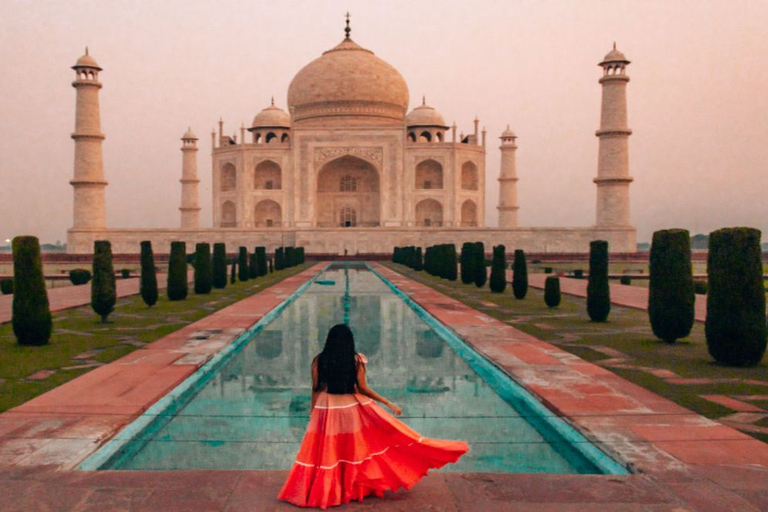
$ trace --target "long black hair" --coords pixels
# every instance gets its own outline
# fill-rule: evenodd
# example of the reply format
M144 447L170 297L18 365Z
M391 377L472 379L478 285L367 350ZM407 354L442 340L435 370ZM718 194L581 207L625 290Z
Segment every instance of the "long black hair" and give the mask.
M353 333L346 324L337 324L331 328L327 336L323 351L317 357L318 379L316 391L326 390L329 394L347 394L354 393L357 382L357 363Z

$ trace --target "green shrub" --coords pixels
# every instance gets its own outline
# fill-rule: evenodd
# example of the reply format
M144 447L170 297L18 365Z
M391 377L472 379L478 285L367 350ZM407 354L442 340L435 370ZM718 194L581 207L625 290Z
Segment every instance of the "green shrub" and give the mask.
M445 255L445 263L446 267L445 274L445 278L451 281L456 281L458 277L458 260L457 255L456 248L454 244L446 244Z
M249 275L249 279L256 279L258 276L258 268L257 257L255 251L249 254L249 264L248 269Z
M306 260L305 249L304 247L300 247L298 248L299 254L299 264L304 264Z
M90 270L86 269L77 268L69 271L69 278L71 283L76 286L86 284L91 281L92 275Z
M627 275L622 275L620 278L620 284L625 285L631 285L632 281L632 280L631 276Z
M418 271L422 271L423 269L423 260L422 249L421 247L417 247L414 253L415 258L414 269L414 270Z
M8 295L13 294L13 285L14 281L13 278L4 278L0 280L0 292L4 295Z
M760 231L752 228L726 228L710 233L709 239L707 312L705 330L709 353L718 363L736 366L753 366L761 361L766 349L766 298L762 275Z
M272 259L270 258L268 261L268 271L270 274L274 272L274 264Z
M573 278L578 279L583 279L584 275L584 273L583 269L577 269L573 270Z
M279 247L275 250L274 261L274 270L277 271L281 270L285 268L284 253L284 247Z
M708 285L707 281L703 281L697 280L698 281L694 281L694 293L700 295L706 295L708 291Z
M528 287L528 276L526 258L524 251L520 249L514 251L514 253L512 286L514 295L516 299L524 299L527 293Z
M608 250L608 242L601 240L597 240L590 243L589 277L587 289L587 309L590 319L595 322L602 322L606 321L610 311L611 306L610 299L610 290L608 278L608 263L609 259Z
M544 273L547 274L552 274L553 270L552 267L545 267L544 269Z
M242 246L239 248L238 259L238 280L242 282L244 281L248 281L250 273L249 270L249 260L247 248Z
M267 275L268 271L266 253L266 247L260 246L255 248L255 252L257 259L257 272L258 276L263 276Z
M94 245L93 268L93 279L91 283L91 304L92 308L101 318L101 323L106 323L109 315L114 309L116 302L116 283L111 249L111 245L109 241L96 241Z
M168 299L172 301L185 300L188 294L187 263L186 246L185 242L175 241L171 243L171 250L169 260L167 283L167 291Z
M285 268L289 268L294 266L297 264L295 260L295 248L290 246L285 248L284 253L285 251Z
M237 269L237 263L238 262L234 261L231 264L230 284L234 284L236 283Z
M127 279L131 277L131 270L126 268L124 268L120 270L121 278L123 279Z
M474 255L473 269L475 285L480 288L484 287L487 281L487 268L485 264L485 252L484 245L481 241L474 244L473 256Z
M18 236L13 239L12 244L14 275L13 287L14 291L12 307L12 321L13 331L19 345L44 345L49 342L52 330L52 317L50 312L42 265L39 241L36 237L26 236Z
M209 294L212 289L212 265L210 247L209 243L196 243L195 261L196 263L194 270L194 290L195 294Z
M489 286L492 293L502 293L506 288L506 262L505 245L498 245L493 248L493 253Z
M561 294L559 277L555 276L548 276L545 280L544 302L550 308L556 308L561 302Z
M140 292L142 299L149 308L156 304L159 295L156 272L152 247L150 241L141 241L140 246L141 273L140 282Z
M462 246L460 258L460 262L461 282L464 284L469 284L474 282L474 268L473 266L475 261L473 252L474 248L474 244L470 242L465 242Z
M653 235L650 257L650 270L648 310L651 326L655 336L670 344L689 335L694 323L695 312L694 305L695 300L691 256L690 235L687 230L678 229L656 231Z
M227 279L227 269L226 246L224 243L214 243L213 249L212 270L212 287L218 289L222 289L226 287Z

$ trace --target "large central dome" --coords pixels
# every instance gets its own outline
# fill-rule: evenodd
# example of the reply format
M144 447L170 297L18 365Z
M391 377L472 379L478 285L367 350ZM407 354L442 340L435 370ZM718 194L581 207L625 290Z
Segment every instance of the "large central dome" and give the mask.
M288 90L288 104L293 122L321 118L335 118L352 117L371 122L403 121L409 104L409 95L407 85L401 74L393 67L348 38L301 69L293 79Z

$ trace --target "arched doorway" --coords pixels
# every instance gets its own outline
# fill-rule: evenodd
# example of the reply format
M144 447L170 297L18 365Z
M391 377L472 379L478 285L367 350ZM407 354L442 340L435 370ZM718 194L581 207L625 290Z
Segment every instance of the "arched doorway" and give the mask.
M429 159L421 162L416 166L415 173L415 189L443 189L443 169L441 164L434 160Z
M462 165L461 176L461 188L465 190L478 190L479 186L479 179L477 166L472 162L467 161Z
M277 190L281 189L281 169L278 164L270 160L266 160L256 165L254 172L254 189L261 190Z
M473 200L466 200L461 207L461 227L472 227L477 226L477 207Z
M434 199L425 199L416 204L416 225L422 227L441 227L443 223L443 208L440 202Z
M236 227L236 208L235 204L231 201L226 201L222 204L221 215L221 227Z
M230 163L228 163L223 166L221 170L220 181L220 191L234 191L237 186L237 181L236 170L235 166Z
M380 225L380 188L378 170L370 163L354 156L346 155L327 163L320 169L317 180L316 225L320 227L356 226L367 227L375 227Z
M267 199L257 203L254 209L254 227L281 227L281 207L276 201Z

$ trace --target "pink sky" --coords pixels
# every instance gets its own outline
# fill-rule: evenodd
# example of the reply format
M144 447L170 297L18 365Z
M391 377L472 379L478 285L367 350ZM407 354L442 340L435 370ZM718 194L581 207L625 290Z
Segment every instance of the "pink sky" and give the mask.
M288 85L300 68L343 39L344 12L352 12L352 38L397 68L409 84L412 108L422 97L467 134L476 114L488 131L487 180L488 226L497 224L498 136L508 123L518 135L520 226L586 226L594 223L596 172L601 72L597 64L615 41L630 60L628 93L630 136L631 216L641 242L657 229L682 226L696 233L734 225L768 228L768 2L756 1L390 1L384 2L338 1L32 1L4 0L0 5L0 114L0 242L19 234L35 234L45 241L64 240L72 221L73 130L75 101L72 66L87 45L103 69L101 101L109 227L179 227L181 136L190 125L201 139L199 156L201 217L204 227L211 224L210 131L221 116L230 135L269 103L271 95L283 109Z

